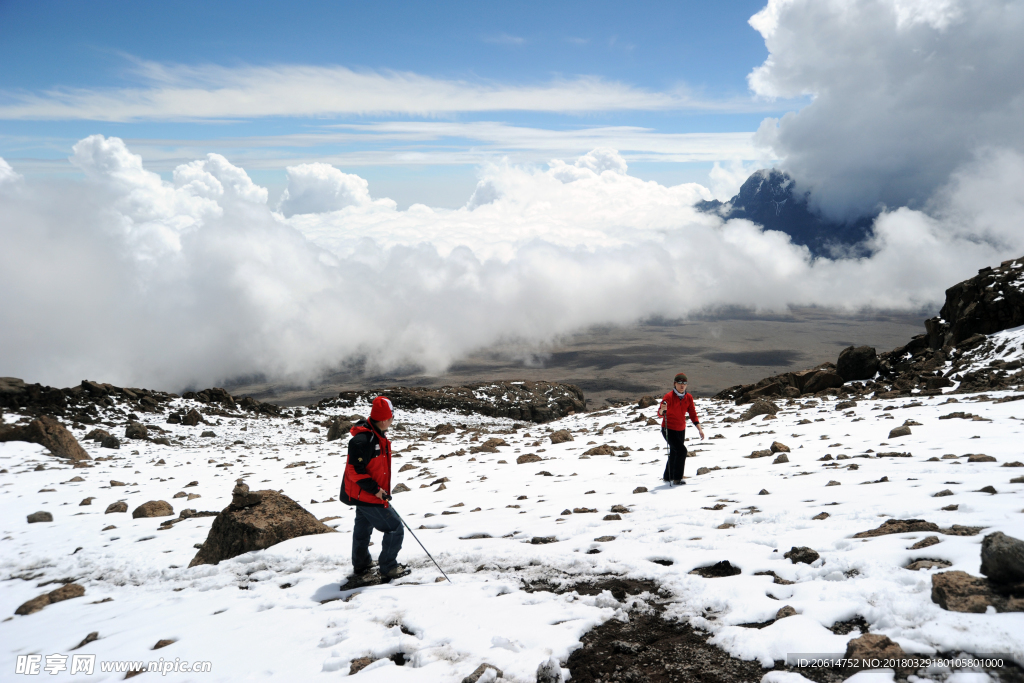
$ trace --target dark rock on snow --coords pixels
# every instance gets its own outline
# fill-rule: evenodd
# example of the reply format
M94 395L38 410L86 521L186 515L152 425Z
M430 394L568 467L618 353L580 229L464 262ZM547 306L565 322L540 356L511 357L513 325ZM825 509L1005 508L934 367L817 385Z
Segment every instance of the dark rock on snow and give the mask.
M784 558L789 559L794 564L800 563L811 564L819 559L820 555L814 550L805 546L793 547L784 554Z
M53 518L52 514L46 511L38 511L27 516L27 523L53 522Z
M0 442L13 441L22 441L34 443L44 446L55 456L76 461L91 460L91 458L74 437L59 421L49 415L43 415L23 427L0 425ZM7 381L11 378L2 378Z
M60 588L38 596L24 603L15 610L15 615L28 615L39 611L48 605L66 600L83 596L86 590L81 585L74 583L68 583Z
M1024 541L1006 535L1001 532L996 532L985 536L982 542L981 551L981 573L988 577L993 583L1008 585L1024 584Z
M287 496L272 490L250 491L247 485L239 481L233 492L232 503L221 511L215 519L206 540L189 565L214 564L247 552L264 549L288 539L301 536L335 532L332 528L324 524Z

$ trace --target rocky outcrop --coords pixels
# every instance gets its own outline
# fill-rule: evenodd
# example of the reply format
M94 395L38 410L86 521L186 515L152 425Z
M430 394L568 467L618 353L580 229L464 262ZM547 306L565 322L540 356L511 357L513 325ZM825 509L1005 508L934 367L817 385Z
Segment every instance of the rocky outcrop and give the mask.
M1024 257L1002 262L999 266L982 268L977 275L946 289L946 299L939 316L925 321L930 349L954 346L976 334L987 335L1024 324Z
M252 551L264 549L286 540L302 536L335 532L332 528L324 524L289 497L272 490L251 491L240 479L233 491L232 502L216 516L207 538L189 565L212 564Z
M872 394L877 397L892 398L913 393L934 395L956 385L955 393L976 393L1024 386L1024 352L1017 358L1002 357L1007 345L986 335L1024 325L1024 257L979 270L978 275L955 285L946 291L946 300L939 316L925 321L925 333L913 337L908 343L878 355L868 346L848 347L841 352L836 365L826 363L811 369L767 377L755 383L728 387L713 398L744 404L763 397L795 398L808 395L847 397Z
M1000 587L981 577L975 577L963 571L950 571L932 574L932 601L944 609L957 612L986 613L990 605L998 612L1017 612L1024 611L1024 594L1004 591Z
M116 407L128 413L167 413L167 402L179 397L175 394L140 388L118 387L110 384L84 380L78 386L60 389L39 384L29 384L18 378L0 378L0 408L36 417L47 415L84 424L94 424L98 419L100 408L106 409ZM277 416L282 412L280 407L251 398L235 399L223 389L215 388L196 392L186 392L185 397L209 404L208 414L227 414L224 408Z
M324 424L328 429L326 437L326 441L334 441L348 436L351 429L354 425L353 421L343 416L335 416L330 419Z
M573 385L536 381L497 381L476 383L460 387L445 386L438 388L412 387L397 387L368 391L343 391L337 398L320 401L317 407L322 408L335 406L350 407L358 402L368 402L378 395L386 395L397 409L449 410L465 414L479 414L492 417L501 417L530 422L543 423L586 411L583 391Z
M76 461L92 460L74 436L56 419L47 415L43 415L23 427L0 425L0 442L11 441L24 441L39 444L48 449L52 455Z

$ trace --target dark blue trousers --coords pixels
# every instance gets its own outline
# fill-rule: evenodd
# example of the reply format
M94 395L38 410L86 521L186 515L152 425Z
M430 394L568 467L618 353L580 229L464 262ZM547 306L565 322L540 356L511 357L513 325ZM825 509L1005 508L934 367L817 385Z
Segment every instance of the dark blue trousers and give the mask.
M370 568L372 560L368 549L373 529L383 532L382 549L378 559L378 570L383 574L397 566L397 556L402 546L404 535L404 528L400 518L390 507L378 506L357 506L353 533L352 560L354 573L359 574Z

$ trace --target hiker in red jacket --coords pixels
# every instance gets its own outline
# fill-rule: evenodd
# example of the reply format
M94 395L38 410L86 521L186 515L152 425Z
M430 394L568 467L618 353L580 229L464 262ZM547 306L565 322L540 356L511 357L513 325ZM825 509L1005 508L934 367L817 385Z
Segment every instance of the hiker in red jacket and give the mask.
M673 390L664 396L658 409L658 416L663 418L662 433L669 446L669 456L663 477L664 481L677 485L683 484L683 476L687 451L684 441L687 415L699 431L701 440L705 438L695 408L695 404L692 395L686 391L688 379L685 373L678 373L674 379Z
M386 580L404 575L408 571L397 563L397 555L402 545L404 534L402 521L389 505L391 486L391 445L385 434L394 420L391 401L382 395L374 399L368 420L360 420L350 430L352 437L348 443L348 455L340 496L341 501L356 507L352 546L353 575L358 576L370 573L372 561L368 548L373 528L383 532L382 549L378 559L379 574Z

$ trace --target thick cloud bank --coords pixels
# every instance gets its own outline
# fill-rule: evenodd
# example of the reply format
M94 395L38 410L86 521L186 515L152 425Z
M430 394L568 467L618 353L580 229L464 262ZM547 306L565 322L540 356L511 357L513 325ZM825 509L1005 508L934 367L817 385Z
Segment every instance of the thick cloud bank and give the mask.
M291 168L290 185L280 213L267 205L267 191L216 153L177 168L170 183L151 173L120 139L92 136L76 144L71 159L86 176L80 181L27 180L0 163L0 321L0 373L66 386L89 376L128 385L180 388L259 372L274 378L303 379L357 357L376 370L414 364L436 371L469 352L499 342L541 343L593 324L627 324L653 315L676 317L726 304L778 310L792 303L842 307L912 307L940 302L945 287L984 265L1024 252L1020 198L1012 189L1024 181L1024 157L1003 151L966 164L933 200L929 213L903 209L884 214L876 223L872 259L813 260L783 234L694 212L692 203L711 194L698 184L667 187L631 176L624 160L612 150L599 149L574 161L555 160L545 169L497 165L484 169L472 201L457 211L415 205L401 212L390 199L370 199L364 180L325 166Z
M771 147L786 168L812 195L812 200L833 219L873 213L879 205L921 207L958 169L989 146L1024 152L1024 2L1014 0L771 0L750 22L763 35L770 54L765 63L750 74L749 81L754 92L767 97L814 96L813 103L797 112L763 122L758 139Z

